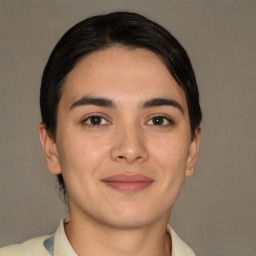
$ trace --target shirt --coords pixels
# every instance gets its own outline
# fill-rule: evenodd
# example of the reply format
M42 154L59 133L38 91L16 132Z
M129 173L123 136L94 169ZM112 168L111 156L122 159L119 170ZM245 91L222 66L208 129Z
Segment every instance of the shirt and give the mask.
M0 249L0 256L52 256L78 256L70 244L67 238L64 228L64 223L68 223L70 219L69 215L62 219L58 228L54 234L50 235L43 236L31 239L20 244L16 244L7 246ZM172 242L172 256L195 256L195 254L189 246L184 243L181 239L169 225L167 225L167 232L170 234Z

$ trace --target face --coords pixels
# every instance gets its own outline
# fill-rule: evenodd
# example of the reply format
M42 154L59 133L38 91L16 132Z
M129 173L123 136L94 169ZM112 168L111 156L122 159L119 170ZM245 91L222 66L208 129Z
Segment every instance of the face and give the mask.
M143 49L130 50L123 48L111 48L93 53L83 58L68 75L65 82L63 93L58 106L57 130L56 142L52 142L43 125L40 129L41 141L44 148L48 169L55 174L62 173L68 191L70 212L82 216L93 219L106 225L128 228L142 226L164 219L168 220L171 208L181 188L185 176L190 176L194 172L189 168L194 166L197 154L200 133L191 142L190 124L185 94L182 89L175 81L159 58L153 52Z

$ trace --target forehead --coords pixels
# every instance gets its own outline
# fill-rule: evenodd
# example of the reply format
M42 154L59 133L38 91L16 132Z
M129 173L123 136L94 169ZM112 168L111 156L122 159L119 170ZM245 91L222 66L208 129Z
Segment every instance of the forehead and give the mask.
M159 57L154 53L144 48L129 49L121 47L113 47L107 49L91 53L80 60L74 68L67 76L65 80L62 98L71 102L76 100L83 96L89 95L92 96L102 96L116 100L118 102L124 102L128 100L132 101L140 98L146 100L153 97L169 97L174 98L180 102L186 110L186 98L183 89L177 83Z

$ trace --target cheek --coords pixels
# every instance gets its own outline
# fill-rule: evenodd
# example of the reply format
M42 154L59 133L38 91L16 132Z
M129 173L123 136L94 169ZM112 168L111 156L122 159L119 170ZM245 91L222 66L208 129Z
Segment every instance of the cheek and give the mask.
M59 159L63 177L66 185L70 200L72 200L78 204L79 204L79 200L93 200L94 196L97 192L95 184L98 184L100 177L100 171L103 161L106 157L106 151L97 141L93 141L82 139L78 136L71 139L67 138L64 140L62 145L59 145Z
M184 136L180 136L176 133L175 136L170 136L164 140L160 140L154 142L154 151L150 153L152 157L151 166L153 167L156 174L156 185L158 193L155 194L151 197L156 200L155 208L165 212L170 210L171 207L174 203L178 196L184 181L185 175L186 166L188 154L189 144L186 139L184 141ZM162 198L159 201L159 195Z
M70 132L68 135L66 132L60 140L62 143L58 146L59 160L62 172L65 174L72 172L82 176L87 175L91 175L97 168L100 164L106 154L106 150L101 140L93 139L93 140L76 132Z
M183 135L176 134L164 139L152 142L154 145L152 154L156 160L157 164L162 172L159 173L164 176L163 182L174 182L178 179L184 179L185 173L189 151L190 139Z

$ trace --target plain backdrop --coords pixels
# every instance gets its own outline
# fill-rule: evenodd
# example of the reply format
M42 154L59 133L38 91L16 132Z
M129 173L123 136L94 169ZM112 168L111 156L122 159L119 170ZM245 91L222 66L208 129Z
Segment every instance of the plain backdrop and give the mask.
M0 146L0 247L8 244L20 242L32 237L53 232L57 226L61 218L68 210L59 197L56 178L47 171L38 137L38 126L40 122L39 99L39 91L42 72L51 51L64 32L76 23L89 16L119 10L136 11L156 21L168 29L185 47L190 57L195 70L201 95L201 101L204 117L202 125L202 139L199 159L195 169L195 175L186 180L178 200L174 206L170 223L181 237L194 249L198 256L256 256L256 119L255 115L256 109L256 0L250 0L193 0L93 0L0 0Z

